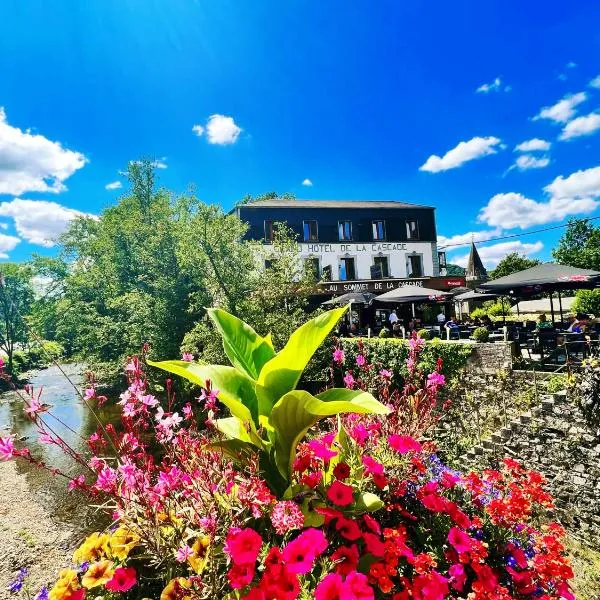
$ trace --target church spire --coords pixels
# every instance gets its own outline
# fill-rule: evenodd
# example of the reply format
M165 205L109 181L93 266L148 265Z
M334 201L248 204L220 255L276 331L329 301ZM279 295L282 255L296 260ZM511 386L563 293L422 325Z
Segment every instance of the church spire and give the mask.
M467 281L484 281L488 279L488 274L482 262L474 242L472 239L469 257L465 273Z

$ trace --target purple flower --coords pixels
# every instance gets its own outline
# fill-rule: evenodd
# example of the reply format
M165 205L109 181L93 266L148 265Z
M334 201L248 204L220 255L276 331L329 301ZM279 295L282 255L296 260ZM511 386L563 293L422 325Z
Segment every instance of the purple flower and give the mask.
M44 586L34 598L34 600L48 600L49 596L48 593L48 589Z
M437 387L445 385L445 376L436 371L429 374L427 380L427 387Z
M340 348L336 348L334 351L333 355L333 359L335 363L341 364L343 363L345 358L344 351Z
M353 385L355 384L355 380L352 374L353 373L347 372L343 379L344 383L346 387L352 389Z
M366 360L364 356L365 355L359 354L356 357L356 362L359 367L363 367L366 363Z

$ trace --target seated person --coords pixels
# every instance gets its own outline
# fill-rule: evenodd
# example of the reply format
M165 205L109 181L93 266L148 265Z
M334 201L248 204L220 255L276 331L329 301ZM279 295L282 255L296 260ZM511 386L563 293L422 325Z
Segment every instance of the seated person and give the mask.
M570 326L569 330L573 333L585 333L589 325L589 316L586 314L578 314L574 323Z
M451 318L445 323L445 327L448 329L454 330L458 330L459 329L459 325L453 317L449 317Z
M494 326L493 323L488 315L484 315L481 320L481 326L486 328L489 330L493 330Z
M540 330L545 329L549 329L553 328L553 324L547 320L547 318L545 314L541 314L538 318L538 322L535 329Z

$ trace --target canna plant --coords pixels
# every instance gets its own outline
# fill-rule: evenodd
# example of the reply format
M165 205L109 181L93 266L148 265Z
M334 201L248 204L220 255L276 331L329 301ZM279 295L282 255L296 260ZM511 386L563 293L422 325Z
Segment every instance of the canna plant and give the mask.
M148 361L150 365L183 377L204 388L218 389L218 400L229 409L231 416L215 420L215 425L225 438L215 446L235 459L258 447L264 476L274 492L281 494L289 484L297 447L311 427L321 419L344 413L375 414L387 414L390 410L366 391L334 387L316 395L296 388L304 370L315 352L347 309L343 307L319 315L298 328L281 351L275 352L269 335L262 337L250 326L236 317L220 309L210 309L208 313L222 338L225 352L232 366L208 365L180 360L156 362Z

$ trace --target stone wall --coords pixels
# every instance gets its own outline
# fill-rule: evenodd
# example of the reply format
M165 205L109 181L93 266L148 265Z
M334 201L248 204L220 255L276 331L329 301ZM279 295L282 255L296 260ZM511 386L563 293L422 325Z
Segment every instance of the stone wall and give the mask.
M467 372L487 374L493 374L500 370L506 370L510 371L512 367L513 342L498 342L496 343L478 343L472 344L473 350L466 366Z
M543 398L539 406L522 414L469 451L464 458L467 467L483 468L496 466L502 457L512 457L521 461L529 468L541 472L548 480L548 486L555 499L556 507L556 517L575 535L596 548L600 548L600 432L589 426L578 407L568 399L564 392Z

